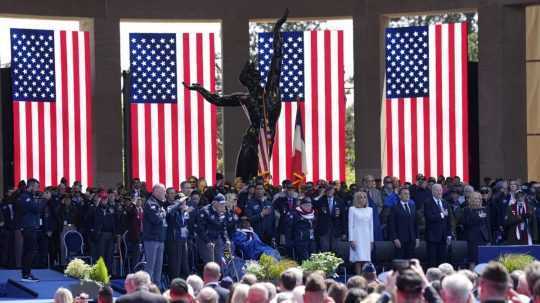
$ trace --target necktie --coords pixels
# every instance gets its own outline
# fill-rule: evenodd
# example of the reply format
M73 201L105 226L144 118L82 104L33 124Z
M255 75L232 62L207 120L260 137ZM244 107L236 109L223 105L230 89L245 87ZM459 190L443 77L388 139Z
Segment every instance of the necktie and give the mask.
M410 213L410 209L407 203L404 204L405 208L405 209L408 215L412 214Z

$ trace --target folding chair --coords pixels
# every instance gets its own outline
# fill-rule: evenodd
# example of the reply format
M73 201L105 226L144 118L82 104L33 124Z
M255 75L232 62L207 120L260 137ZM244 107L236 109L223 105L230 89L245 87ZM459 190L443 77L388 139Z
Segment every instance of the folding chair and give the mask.
M73 258L77 258L89 261L89 263L93 263L92 257L85 255L84 250L84 239L82 235L78 231L74 230L70 230L64 234L63 241L64 247L66 254L66 261L72 260Z

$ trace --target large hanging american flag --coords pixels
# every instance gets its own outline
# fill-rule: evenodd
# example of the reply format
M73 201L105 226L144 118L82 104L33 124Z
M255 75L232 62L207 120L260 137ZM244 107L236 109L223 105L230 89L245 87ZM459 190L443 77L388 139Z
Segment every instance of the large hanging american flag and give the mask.
M386 73L382 113L382 160L383 174L398 177L402 181L413 181L418 173L434 177L441 175L448 176L459 176L465 181L469 181L468 162L468 78L467 70L468 54L467 23L433 25L386 29L385 38Z
M306 177L307 181L330 180L345 180L345 105L343 50L343 31L327 31L283 32L284 43L280 86L282 103L282 112L278 121L270 163L270 170L274 184L278 184L285 179L292 179L292 168L293 144L296 112L300 109L302 117L303 128L305 132L305 144L307 168ZM259 33L258 40L258 48L259 68L263 86L265 82L272 56L272 33Z
M205 101L197 92L184 89L182 82L191 83L198 83L214 92L215 88L215 38L213 33L130 33L130 100L132 177L146 181L148 188L157 183L179 188L181 182L192 176L206 179L209 184L215 184L217 128L216 123L216 107Z
M14 143L14 183L30 178L39 179L42 187L48 185L57 185L63 176L69 182L80 181L84 187L93 184L92 149L92 117L90 45L89 32L22 29L11 29L11 61Z

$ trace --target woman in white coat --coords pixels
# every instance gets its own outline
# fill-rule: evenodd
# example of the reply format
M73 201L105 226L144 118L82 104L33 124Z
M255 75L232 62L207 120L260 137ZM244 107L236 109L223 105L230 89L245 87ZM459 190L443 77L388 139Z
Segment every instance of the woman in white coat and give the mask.
M350 262L354 264L356 274L360 274L361 270L362 264L371 260L371 251L374 239L373 228L373 209L368 206L368 198L366 192L360 191L354 194L352 207L349 209L348 218L348 234L350 246Z

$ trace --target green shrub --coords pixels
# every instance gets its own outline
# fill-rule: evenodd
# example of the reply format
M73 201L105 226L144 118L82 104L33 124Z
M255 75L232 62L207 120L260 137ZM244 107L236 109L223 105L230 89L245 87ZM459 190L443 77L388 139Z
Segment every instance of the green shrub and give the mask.
M92 268L91 266L85 263L86 262L80 259L76 258L69 262L64 272L67 276L79 279L88 279Z
M498 262L499 262L507 269L509 273L513 272L515 270L524 270L526 266L535 261L535 258L529 255L523 254L506 254L499 257Z
M248 261L245 266L244 269L246 273L254 274L258 280L263 281L274 281L278 280L282 272L290 268L299 266L296 262L288 259L283 259L279 261L276 260L271 256L263 254L258 261Z
M107 285L109 284L110 280L107 267L102 257L100 257L96 263L91 269L89 278L94 281Z
M332 276L335 272L338 266L344 262L341 258L337 257L334 252L324 252L322 253L312 254L309 259L302 262L301 268L305 271L309 271L311 272L320 270L324 272L328 276Z

